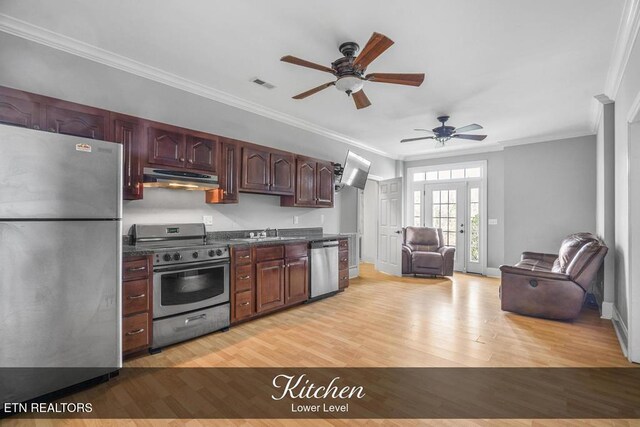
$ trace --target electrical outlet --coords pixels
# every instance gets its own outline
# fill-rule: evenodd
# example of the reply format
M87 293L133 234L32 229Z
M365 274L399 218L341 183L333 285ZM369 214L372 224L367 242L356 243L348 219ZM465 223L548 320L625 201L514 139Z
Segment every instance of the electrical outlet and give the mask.
M498 220L496 219L489 219L488 222L489 225L496 225L498 224Z
M203 221L204 224L209 226L213 225L213 217L208 215L206 215L202 217Z
M323 214L320 215L320 220L321 224L324 224L325 219L325 215Z
M295 215L297 216L293 216L293 223L294 225L299 224L299 216Z

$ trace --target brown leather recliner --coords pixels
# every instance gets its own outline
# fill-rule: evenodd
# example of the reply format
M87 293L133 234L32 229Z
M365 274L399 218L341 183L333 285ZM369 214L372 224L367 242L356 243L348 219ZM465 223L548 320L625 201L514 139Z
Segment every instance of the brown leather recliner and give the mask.
M405 227L403 231L402 260L402 274L412 274L446 276L453 276L453 271L455 248L444 246L443 241L442 229L438 228L420 227Z
M529 252L523 252L520 262L513 266L500 266L502 279L501 288L501 306L503 310L531 316L553 319L566 320L576 318L581 311L590 283L594 280L608 250L607 246L596 236L590 233L576 233L566 237L563 241L558 255Z

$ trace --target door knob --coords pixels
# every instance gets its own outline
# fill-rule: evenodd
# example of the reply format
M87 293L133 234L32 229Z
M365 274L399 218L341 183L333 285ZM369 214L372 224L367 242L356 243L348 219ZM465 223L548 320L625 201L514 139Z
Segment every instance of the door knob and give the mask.
M398 230L394 232L397 234L401 234L403 232L399 230Z

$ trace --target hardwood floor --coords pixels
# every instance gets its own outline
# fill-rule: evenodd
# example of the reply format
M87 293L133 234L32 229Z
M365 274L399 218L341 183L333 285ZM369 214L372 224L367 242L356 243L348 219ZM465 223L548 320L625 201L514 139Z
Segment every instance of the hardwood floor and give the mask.
M371 265L363 264L360 278L352 280L346 292L325 300L300 306L234 327L225 333L216 333L164 349L162 353L126 361L125 367L515 367L631 367L622 353L610 321L600 319L597 310L585 307L579 319L573 322L559 322L525 317L501 311L498 295L499 280L457 273L452 279L398 278L376 273ZM523 426L576 425L579 421L527 420L330 420L230 420L72 420L63 425L190 425L274 425L293 426L342 425L462 425L477 426L510 425ZM597 426L621 426L640 425L635 420L588 420L579 424ZM11 419L4 421L9 425L54 425L63 421ZM96 401L96 389L74 394L76 401Z
M562 322L531 318L501 311L498 295L499 279L457 273L452 279L398 278L376 272L370 264L362 264L360 278L352 280L346 292L322 301L300 306L231 328L229 332L213 334L168 348L158 355L143 357L125 363L129 367L209 367L472 367L598 367L631 366L622 353L610 321L601 319L596 309L586 308L575 322Z

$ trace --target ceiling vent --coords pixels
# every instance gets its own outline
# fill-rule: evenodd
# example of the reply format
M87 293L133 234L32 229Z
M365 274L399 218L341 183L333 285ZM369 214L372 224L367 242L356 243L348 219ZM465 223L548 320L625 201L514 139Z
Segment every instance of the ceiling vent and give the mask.
M272 84L258 78L254 78L253 80L252 78L252 82L257 84L267 89L272 89L276 87Z

